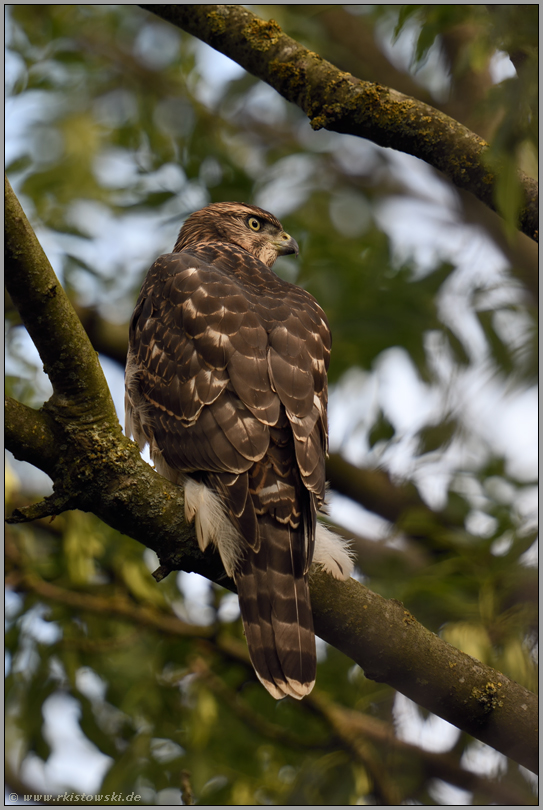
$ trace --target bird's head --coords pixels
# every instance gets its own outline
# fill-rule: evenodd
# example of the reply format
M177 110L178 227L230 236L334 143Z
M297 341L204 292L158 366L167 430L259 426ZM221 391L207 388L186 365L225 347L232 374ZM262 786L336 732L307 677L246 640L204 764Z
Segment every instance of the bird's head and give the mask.
M234 202L223 202L211 204L189 216L180 231L175 247L173 252L179 252L192 245L203 242L224 242L238 245L269 267L273 265L278 256L290 254L298 255L299 249L297 242L283 230L281 223L271 213L252 205Z

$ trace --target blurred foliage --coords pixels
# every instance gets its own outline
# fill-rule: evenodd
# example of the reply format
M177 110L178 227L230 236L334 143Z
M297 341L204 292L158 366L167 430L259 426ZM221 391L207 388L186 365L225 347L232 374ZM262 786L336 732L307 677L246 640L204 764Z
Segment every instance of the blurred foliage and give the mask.
M515 233L517 218L523 200L517 173L519 165L531 176L537 177L537 165L535 161L539 143L538 114L538 89L539 83L538 38L539 9L537 5L512 4L496 5L427 5L417 4L401 6L399 11L396 35L400 33L406 24L415 22L419 28L413 63L416 68L423 63L436 40L460 29L476 31L477 36L464 37L463 45L453 69L456 78L470 70L483 70L497 52L507 53L516 70L516 75L491 88L484 102L484 114L495 121L490 148L487 158L489 165L497 174L496 201L497 209L504 218L510 237Z
M462 202L435 177L365 141L312 131L299 110L189 36L132 5L14 5L7 8L7 173L73 302L107 322L126 324L144 274L158 254L170 250L183 217L208 202L235 199L256 203L276 213L301 246L300 260L280 259L277 272L312 291L328 314L334 338L330 378L341 401L342 451L362 466L380 466L393 476L414 481L436 512L408 511L380 544L400 549L396 557L384 556L367 581L373 590L401 600L432 631L532 689L536 688L535 661L537 583L530 550L534 539L531 474L487 429L506 401L531 391L536 374L535 320L529 300L499 253L499 237L461 209ZM93 757L96 792L139 793L144 804L178 803L182 771L189 771L197 803L211 805L441 803L423 757L398 753L391 742L394 725L413 740L388 687L373 682L334 648L322 649L316 688L336 705L366 714L391 732L387 744L370 736L359 745L335 730L317 701L275 703L254 679L232 595L209 584L195 598L186 575L170 576L158 586L151 577L152 555L87 514L66 513L52 522L8 529L6 747L9 769L30 784L58 746L53 711L76 705L75 730ZM492 131L490 158L500 171L500 209L510 227L516 215L515 171L519 165L532 174L537 144L536 6L273 6L254 8L326 58L360 60L346 33L370 37L362 78L418 82L422 98L452 96L467 69L480 76L500 50L509 55L517 74L484 88L477 109ZM49 395L18 315L7 305L8 392L35 407ZM518 793L518 804L534 804L529 786L510 762L501 784ZM476 238L488 254L499 256L494 270L475 253L468 273L459 247ZM8 510L27 500L26 485L7 469ZM67 755L62 781L43 770L47 790L78 787ZM453 64L444 44L458 26L465 32ZM199 639L166 623L174 616L203 628ZM462 736L450 757L457 763L474 745ZM430 83L422 67L434 53L440 57ZM416 236L397 230L398 219L409 214ZM415 248L435 232L439 235L424 252ZM472 803L491 803L484 791Z

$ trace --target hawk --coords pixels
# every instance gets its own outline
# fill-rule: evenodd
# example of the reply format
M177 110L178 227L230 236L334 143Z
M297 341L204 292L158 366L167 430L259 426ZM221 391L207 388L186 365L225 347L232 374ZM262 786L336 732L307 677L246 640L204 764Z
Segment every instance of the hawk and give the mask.
M186 520L194 520L198 542L202 551L211 543L218 549L227 574L235 580L249 653L258 678L276 700L288 695L300 699L311 691L316 675L316 654L307 570L313 561L339 579L349 578L353 565L346 543L316 520L325 497L325 457L327 449L327 374L332 336L324 313L310 293L281 279L270 269L279 255L298 254L298 245L272 214L249 204L225 202L212 204L190 215L181 229L173 252L159 257L147 273L131 320L125 383L126 432L143 448L148 444L157 471L172 482L184 487Z

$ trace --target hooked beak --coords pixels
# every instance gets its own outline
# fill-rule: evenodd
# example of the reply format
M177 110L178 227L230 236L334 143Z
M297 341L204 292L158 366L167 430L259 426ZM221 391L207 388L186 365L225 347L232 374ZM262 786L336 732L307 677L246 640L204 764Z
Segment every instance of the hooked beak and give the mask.
M287 233L283 231L275 242L273 243L277 249L278 255L285 255L292 254L299 255L299 246L295 239Z

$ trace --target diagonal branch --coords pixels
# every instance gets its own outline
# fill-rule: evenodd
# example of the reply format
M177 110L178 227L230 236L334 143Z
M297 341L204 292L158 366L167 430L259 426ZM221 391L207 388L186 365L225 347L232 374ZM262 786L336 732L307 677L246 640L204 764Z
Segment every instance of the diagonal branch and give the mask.
M112 597L90 593L72 591L46 581L34 572L25 568L23 556L12 539L8 537L6 541L6 562L9 570L7 584L14 588L34 593L50 603L61 604L78 611L123 619L141 628L145 627L166 634L185 638L189 637L201 639L212 636L215 631L214 627L193 625L182 621L176 616L147 606L135 605L133 601L121 596Z
M49 475L53 474L58 454L58 438L53 421L42 411L37 411L16 401L10 397L5 398L5 412L6 444L17 459L23 458L33 465L40 468Z
M67 298L22 209L6 176L5 181L5 283L14 304L18 310L39 353L54 390L54 401L60 408L69 406L68 418L84 415L88 421L100 422L105 419L117 422L113 404L96 354L72 306Z
M324 693L314 690L309 699L310 703L325 717L345 745L350 747L356 758L361 744L370 741L413 759L423 770L426 775L446 781L462 789L483 794L492 802L513 806L526 804L526 796L515 789L463 768L454 753L437 753L429 751L402 740L396 736L392 725L363 712L345 708L337 703L332 702Z
M264 21L240 5L153 4L140 6L185 30L235 61L248 71L271 86L285 98L297 105L306 113L314 130L325 129L366 138L382 146L399 150L418 157L442 172L459 188L469 191L495 211L495 177L484 163L489 144L460 123L427 104L375 83L362 81L340 70L283 33L275 20ZM537 242L538 235L538 187L536 181L519 172L519 181L524 194L524 205L519 215L519 228Z
M369 679L387 683L422 706L532 770L538 769L538 697L502 674L448 644L417 622L401 602L394 599L386 600L354 580L339 582L321 573L313 573L310 580L316 634L358 663Z

